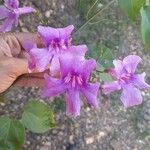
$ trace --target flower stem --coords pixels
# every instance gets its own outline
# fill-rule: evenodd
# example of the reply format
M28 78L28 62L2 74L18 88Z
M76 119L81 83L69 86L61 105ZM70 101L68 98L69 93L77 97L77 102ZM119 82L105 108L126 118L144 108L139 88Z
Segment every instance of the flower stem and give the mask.
M104 71L96 70L96 72L100 73L104 73Z
M85 26L93 20L97 15L101 13L115 2L115 0L113 0L107 4L104 8L100 10L90 18L80 27L76 30L75 34L85 27Z
M90 12L92 11L93 7L97 4L98 0L96 0L88 11L86 16L87 20L88 20Z

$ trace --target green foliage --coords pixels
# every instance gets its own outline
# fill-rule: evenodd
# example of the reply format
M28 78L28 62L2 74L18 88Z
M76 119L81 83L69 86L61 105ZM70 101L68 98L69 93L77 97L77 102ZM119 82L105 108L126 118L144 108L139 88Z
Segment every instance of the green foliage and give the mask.
M103 48L101 51L101 55L100 56L97 60L97 62L105 68L108 68L112 66L113 64L112 65L113 60L113 56L111 50L108 48Z
M25 127L29 130L35 133L44 133L50 129L50 128L55 127L55 124L53 112L50 109L45 103L39 101L35 101L31 100L33 101L29 101L25 107L24 110L22 117L22 120L21 120Z
M144 5L145 1L146 0L118 0L118 3L120 7L125 14L130 17L130 19L134 21L137 17L139 13L142 6Z
M0 120L0 150L20 150L23 144L24 144L25 136L25 130L23 126L19 121L15 120L11 120L10 118L6 117L1 117Z
M120 7L124 12L127 15L134 21L137 17L140 11L141 15L141 34L143 43L146 50L150 51L150 1L148 0L118 0L118 3Z
M99 74L100 80L101 80L105 82L108 82L113 81L111 77L108 73L101 73Z
M96 69L98 74L100 78L100 80L104 81L104 82L108 81L112 81L112 79L110 75L104 72L104 70L108 68L113 66L113 56L111 50L108 48L101 48L99 44L95 43L94 43L90 45L89 46L89 51L87 53L87 57L91 58L95 58L93 59L97 60L97 67Z
M82 18L83 19L85 19L86 21L87 17L86 19L87 13L93 4L94 4L95 0L76 0L76 5L78 9L78 11L79 11ZM95 10L94 11L95 13Z
M150 6L144 6L141 10L142 21L141 22L141 30L142 38L145 48L150 51Z
M92 43L94 44L89 45L89 51L87 53L87 57L92 58L94 58L97 62L98 67L99 67L103 70L112 66L113 64L112 65L113 60L113 56L111 51L110 49L105 47L103 48L104 47L100 48L102 47L98 44L96 43Z
M89 45L88 46L89 49L86 54L88 56L86 57L93 58L94 58L96 61L101 54L101 48L99 44L97 43L93 43Z
M110 5L111 6L115 1L115 0L110 1L105 5L106 1L106 0L105 1L105 2L103 2L100 0L76 0L77 6L78 6L78 10L80 13L81 18L82 16L82 21L85 21L85 23L78 28L75 33L77 33L82 29L89 24L92 25L108 21L111 21L105 18L104 20L103 17L103 16L107 16L105 15L108 14L103 12L108 9Z

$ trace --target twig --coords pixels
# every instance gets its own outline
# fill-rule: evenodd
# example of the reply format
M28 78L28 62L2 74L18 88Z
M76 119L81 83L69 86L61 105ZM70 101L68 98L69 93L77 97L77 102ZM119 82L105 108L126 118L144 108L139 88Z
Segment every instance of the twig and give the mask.
M91 11L98 1L99 0L96 0L90 8L87 13L86 18L88 19L90 11Z
M78 28L75 33L73 34L75 34L81 30L83 28L90 22L92 21L90 20L93 20L97 15L101 13L115 2L117 0L113 0L107 4L104 8L100 10L94 15L90 18L80 27L79 26L79 30Z

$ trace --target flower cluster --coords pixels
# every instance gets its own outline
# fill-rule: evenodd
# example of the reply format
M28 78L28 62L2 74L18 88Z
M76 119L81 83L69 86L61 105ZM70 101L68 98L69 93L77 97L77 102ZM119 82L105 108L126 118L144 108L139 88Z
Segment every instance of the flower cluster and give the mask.
M42 26L38 26L38 33L44 45L42 48L37 47L37 45L29 41L25 41L23 46L28 54L28 69L31 73L33 69L37 69L40 73L46 70L49 70L49 74L44 74L45 82L45 86L42 92L41 97L45 98L58 95L64 93L65 97L66 105L66 114L76 116L80 115L80 95L84 96L86 101L90 106L94 107L98 106L97 98L97 94L99 90L100 86L99 82L92 83L89 81L91 72L96 68L96 61L93 59L85 60L85 54L88 49L86 45L81 45L75 46L71 44L71 34L74 29L74 25L70 25L63 28L55 28ZM141 60L140 56L134 55L130 55L121 60L113 60L114 68L110 68L105 71L111 75L114 80L113 82L105 83L102 87L103 93L108 94L114 91L123 89L121 96L121 100L125 107L128 107L140 104L142 103L142 97L139 89L150 89L150 85L145 82L145 73L141 74L135 74L136 67ZM4 5L0 6L0 21L3 22L0 26L0 32L10 31L13 24L18 25L18 19L20 15L30 13L35 10L31 7L25 7L19 8L19 0L4 0Z
M123 91L121 95L121 100L125 107L128 107L140 104L142 103L142 97L140 92L139 89L149 89L150 91L150 84L149 86L146 82L145 84L145 79L144 79L146 74L145 73L139 74L135 74L135 71L138 64L141 60L141 59L139 56L135 55L130 55L121 60L114 60L113 63L115 67L115 68L108 69L107 72L113 77L115 81L110 83L105 83L107 84L103 85L103 92L106 94L108 94L114 91L118 90L123 89Z
M66 108L66 114L76 116L80 115L80 95L83 95L85 97L85 101L90 105L97 108L97 95L99 88L100 84L98 82L94 83L89 83L89 77L93 69L96 68L96 61L93 59L85 60L85 54L87 50L87 45L81 45L75 46L71 45L71 40L70 35L75 26L71 25L64 28L59 28L57 29L49 27L39 26L38 28L38 32L44 44L44 48L37 48L37 46L33 44L33 46L30 50L28 49L27 51L30 56L28 66L30 72L35 68L42 72L47 69L49 69L51 75L45 74L44 79L45 77L45 86L42 92L42 97L44 98L57 95L63 93L65 94ZM60 78L58 79L51 77L52 75L54 76L59 73Z
M100 85L98 82L94 83L89 83L89 77L91 73L96 67L96 61L93 59L85 60L85 54L87 50L87 45L81 45L75 46L71 45L71 40L70 36L74 28L73 24L63 28L57 28L57 29L50 27L38 26L38 32L44 44L44 48L37 48L37 46L33 44L32 48L27 50L29 57L28 66L30 73L33 69L37 68L40 73L48 69L50 73L44 75L45 81L45 86L42 92L41 96L44 98L53 96L57 96L59 94L64 93L65 97L66 105L66 114L76 116L80 115L80 95L84 96L86 101L89 105L93 107L97 107L97 95ZM123 91L121 96L121 100L126 108L127 107L137 105L142 102L142 97L140 93L139 89L150 89L150 85L144 82L145 73L138 75L134 74L137 66L141 59L138 55L130 55L122 60L113 60L114 68L107 69L107 73L113 77L115 81L109 83L105 83L102 87L104 93L108 94L116 90L120 90L122 87ZM59 73L59 79L53 77Z
M4 5L1 5L0 8L0 20L4 21L3 22L0 26L0 32L10 31L12 27L13 24L15 23L16 26L18 26L18 19L20 15L30 13L34 11L35 10L31 7L24 7L20 8L19 5L19 1L17 0L4 0Z

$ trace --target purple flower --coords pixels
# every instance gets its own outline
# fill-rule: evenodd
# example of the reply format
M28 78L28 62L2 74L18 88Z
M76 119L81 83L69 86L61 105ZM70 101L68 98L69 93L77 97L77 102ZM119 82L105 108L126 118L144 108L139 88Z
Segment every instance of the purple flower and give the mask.
M38 28L38 32L40 35L40 36L44 43L45 47L43 48L38 48L36 47L30 50L29 52L32 61L29 61L29 69L31 70L37 67L37 69L41 72L43 72L49 65L51 73L55 73L54 74L58 72L60 67L59 62L59 56L60 56L69 51L72 52L74 51L80 54L80 49L88 49L84 46L85 47L81 46L75 47L76 46L70 47L70 35L74 28L74 26L72 25L70 25L64 28L58 28L56 29L51 27L47 27L39 26Z
M61 78L57 80L58 79L51 78L50 76L46 75L45 76L45 80L46 82L44 90L42 92L42 97L44 98L52 96L55 96L62 93L65 93L66 109L66 114L69 115L77 116L80 115L80 99L79 95L81 94L86 97L86 102L92 106L95 107L97 106L97 94L99 87L99 83L88 83L88 81L91 71L96 67L96 63L95 60L92 59L88 60L81 60L76 57L77 56L71 55L73 56L66 54L65 57L61 57L60 60L60 66Z
M29 40L25 40L22 45L22 46L27 53L26 54L26 58L28 59L28 63L30 66L30 68L35 68L36 67L36 63L34 59L30 54L30 50L34 48L37 48L37 45L33 42ZM31 73L31 71L28 66L28 72Z
M108 73L116 80L113 82L104 84L103 87L103 92L106 94L108 94L114 91L118 90L123 89L123 91L121 95L121 100L126 108L127 107L128 107L140 104L142 103L142 97L140 92L139 89L150 89L150 84L149 86L146 82L145 84L145 79L144 79L146 75L145 73L139 74L135 74L135 71L138 64L141 60L142 59L138 56L134 55L129 55L122 60L124 61L118 60L114 60L113 63L115 67L114 69L108 69Z
M17 0L4 0L4 2L5 2L3 7L1 4L0 9L0 20L4 21L0 26L0 32L9 31L11 30L13 24L15 23L16 27L18 24L18 19L20 15L33 12L33 8L31 7L25 7L19 8L19 1Z

